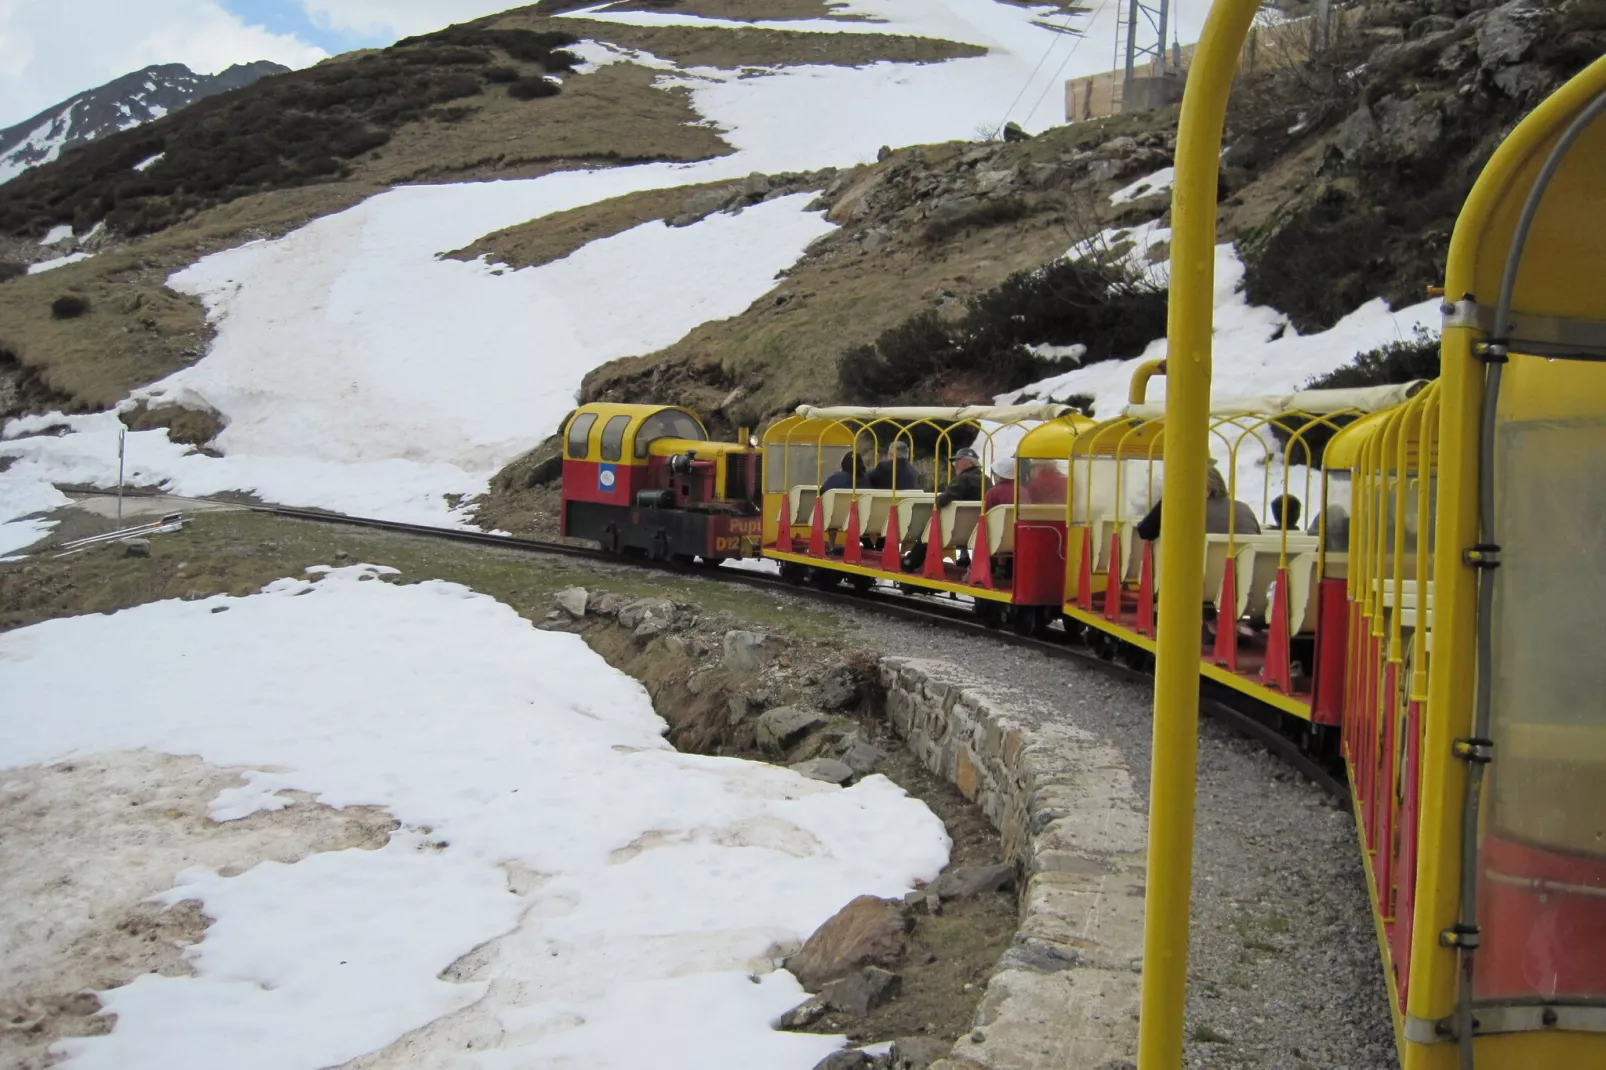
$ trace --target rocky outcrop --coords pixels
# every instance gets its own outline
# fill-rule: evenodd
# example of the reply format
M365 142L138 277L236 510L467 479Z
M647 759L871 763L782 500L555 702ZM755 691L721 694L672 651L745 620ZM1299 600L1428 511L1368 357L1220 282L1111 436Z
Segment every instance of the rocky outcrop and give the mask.
M1606 48L1606 8L1595 0L1552 3L1545 0L1416 0L1369 6L1359 26L1339 39L1335 49L1306 66L1260 76L1243 91L1229 116L1228 193L1276 206L1271 216L1242 223L1237 250L1246 262L1245 290L1251 301L1279 308L1303 331L1324 329L1371 298L1383 296L1396 306L1422 300L1426 286L1439 283L1455 219L1486 160L1521 116Z
M786 962L786 967L806 988L816 989L863 966L894 967L900 964L908 950L908 932L912 925L902 902L866 895L853 900L812 934L799 951Z

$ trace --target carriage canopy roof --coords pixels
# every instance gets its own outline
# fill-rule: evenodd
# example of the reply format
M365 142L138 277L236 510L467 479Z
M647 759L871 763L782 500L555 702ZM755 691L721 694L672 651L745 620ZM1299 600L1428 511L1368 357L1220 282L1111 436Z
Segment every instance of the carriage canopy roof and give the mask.
M1047 421L1078 412L1073 406L1048 403L1024 404L1026 405L942 407L903 406L883 407L845 406L824 407L803 405L796 408L796 415L808 419L868 422L882 420L913 422L923 420L948 421L983 421L1003 424L1030 421Z
M1427 380L1415 380L1408 383L1346 389L1314 390L1213 400L1210 411L1211 417L1226 417L1256 415L1271 415L1288 412L1322 415L1344 412L1373 413L1400 404L1416 394L1426 385ZM1161 402L1127 406L1122 415L1129 419L1159 419L1165 416L1165 404Z

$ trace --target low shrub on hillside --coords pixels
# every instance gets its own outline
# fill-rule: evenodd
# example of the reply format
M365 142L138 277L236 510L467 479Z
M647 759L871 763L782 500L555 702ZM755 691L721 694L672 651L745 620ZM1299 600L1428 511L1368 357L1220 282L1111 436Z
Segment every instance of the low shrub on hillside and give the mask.
M1333 389L1366 387L1407 383L1418 379L1436 379L1440 372L1440 337L1420 325L1415 328L1412 338L1398 340L1357 355L1352 362L1324 375L1313 377L1302 389Z
M356 58L267 78L243 89L214 96L148 125L86 144L55 163L29 171L0 188L0 231L35 238L56 223L71 222L81 233L101 222L128 236L157 231L207 208L250 194L337 179L348 174L353 160L385 145L400 126L427 116L455 122L468 112L440 106L482 94L485 84L532 85L515 95L524 99L555 95L562 87L541 77L522 77L507 59L538 65L546 73L571 70L579 59L560 48L578 40L570 34L456 26ZM133 165L163 153L163 165L140 172Z
M25 276L28 272L28 264L12 261L0 261L0 282L5 282L18 277Z
M845 354L839 368L839 383L848 400L865 403L932 402L975 402L1076 367L1135 353L1166 330L1166 294L1120 266L1085 259L1059 261L1040 269L1016 274L972 300L960 321L951 324L927 310L884 332L873 344L856 347ZM1088 346L1080 361L1044 360L1025 347L1040 343Z
M1022 198L1010 197L997 200L985 201L973 209L957 216L931 222L924 229L923 238L927 243L938 244L968 229L989 227L1017 221L1030 213L1030 206Z
M80 317L90 309L90 303L86 298L75 295L64 295L56 298L52 303L51 308L53 317L59 319L71 319Z
M559 85L542 76L520 78L507 86L508 95L516 99L527 100L556 95L560 92Z

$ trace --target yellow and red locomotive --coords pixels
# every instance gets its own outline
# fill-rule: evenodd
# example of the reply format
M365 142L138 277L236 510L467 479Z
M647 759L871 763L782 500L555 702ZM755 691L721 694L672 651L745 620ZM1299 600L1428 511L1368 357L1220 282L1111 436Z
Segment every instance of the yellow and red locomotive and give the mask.
M591 404L576 410L564 427L561 532L566 536L590 540L613 552L687 564L695 559L709 565L756 554L762 525L757 504L761 460L751 444L712 442L699 416L677 406Z

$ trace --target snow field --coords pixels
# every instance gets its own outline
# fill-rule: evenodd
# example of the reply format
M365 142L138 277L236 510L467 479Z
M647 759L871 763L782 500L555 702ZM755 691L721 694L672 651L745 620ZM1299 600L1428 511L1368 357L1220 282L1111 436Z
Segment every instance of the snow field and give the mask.
M939 820L882 776L840 790L768 765L674 752L641 686L605 665L575 636L537 631L508 607L453 583L391 586L369 565L325 571L321 581L279 580L254 597L154 603L119 613L53 621L0 635L0 769L126 749L197 755L209 764L247 768L249 784L214 799L213 817L226 821L284 804L277 791L306 790L327 806L382 806L404 826L383 849L318 853L292 865L261 863L235 877L188 869L162 901L198 899L215 922L189 953L195 977L141 976L101 997L118 1022L111 1034L61 1044L72 1068L324 1068L386 1047L416 1029L404 1049L375 1056L375 1066L809 1067L840 1044L840 1038L778 1033L768 1023L803 996L791 975L769 969L771 944L800 940L856 894L898 895L945 864L949 840ZM86 649L96 650L97 673L81 672ZM163 680L162 687L129 689L129 679Z
M991 0L853 0L844 11L881 21L774 22L767 29L910 34L973 42L993 49L987 56L944 63L681 71L659 58L635 52L628 59L662 72L661 83L689 87L694 105L739 151L691 166L657 165L555 174L532 180L400 188L272 242L257 242L207 258L172 278L173 287L204 299L219 335L206 359L135 395L213 409L226 418L221 460L170 449L161 430L130 444L130 457L146 478L188 495L237 488L275 501L431 523L460 523L443 496L479 494L498 468L551 433L587 371L611 359L660 349L702 322L740 313L830 225L801 211L807 197L788 198L674 231L655 223L590 245L556 264L500 274L485 265L436 260L436 256L505 226L638 190L873 160L879 147L966 138L1000 125L1014 97L1041 110L1011 115L1034 130L1061 117L1053 79L1109 66L1101 41L1113 26L1114 9L1098 8L1090 22ZM99 441L68 442L80 433L104 437L110 426L98 420L61 439L31 444L16 480L73 478L103 486L115 482L114 452ZM593 18L719 24L684 16L593 10ZM620 50L588 42L579 51L592 64L620 60ZM0 522L23 515L15 497L0 488ZM1042 22L1085 29L1087 40L1046 28Z

